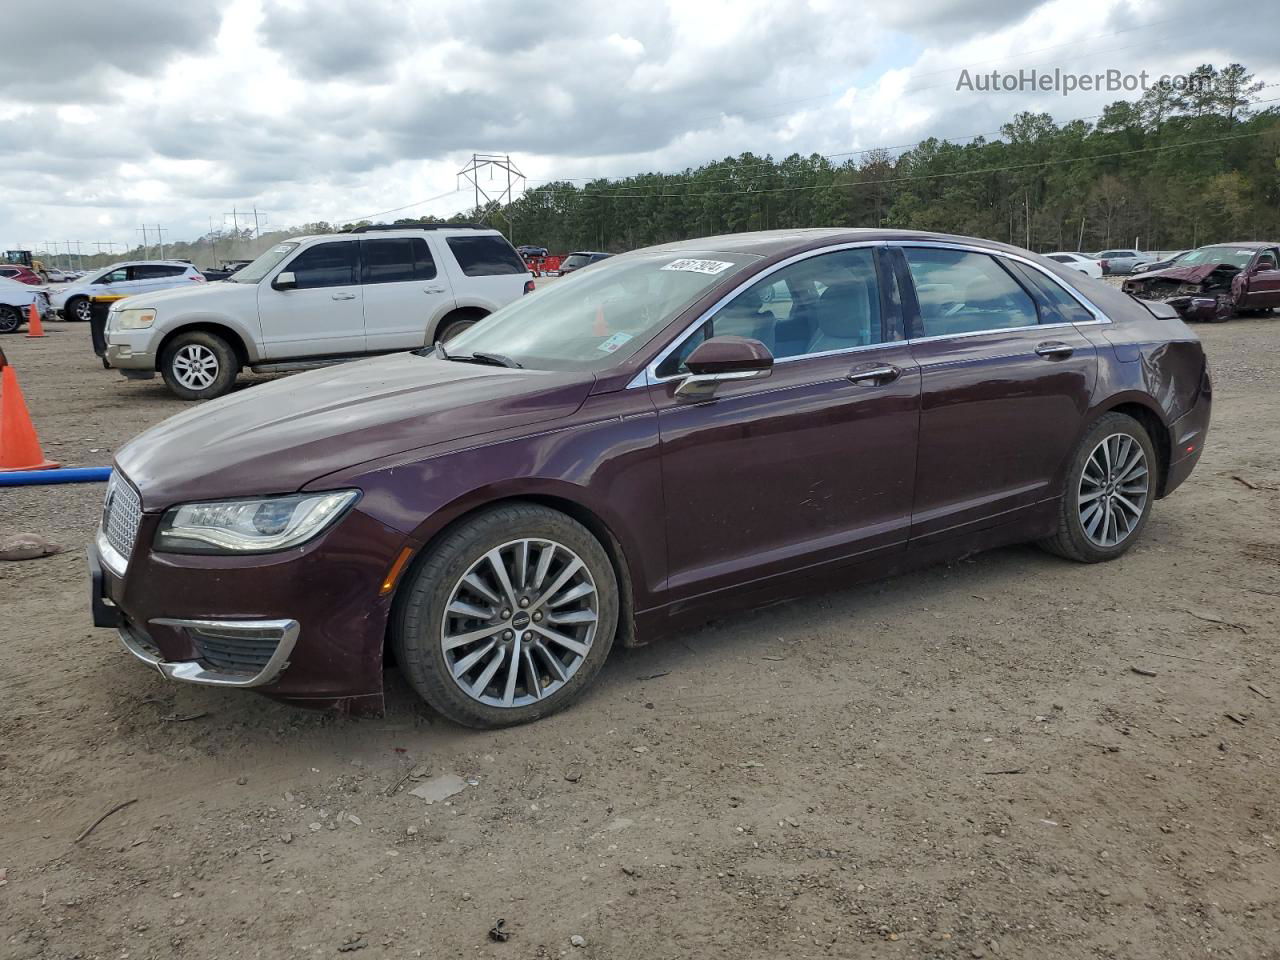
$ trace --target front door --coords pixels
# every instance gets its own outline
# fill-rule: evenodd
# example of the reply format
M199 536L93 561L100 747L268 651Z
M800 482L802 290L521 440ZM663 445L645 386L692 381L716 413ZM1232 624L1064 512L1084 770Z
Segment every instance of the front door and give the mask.
M921 416L911 540L930 541L1012 520L1060 493L1054 486L1084 425L1096 374L1096 349L1043 294L1046 290L1070 300L1070 295L1046 277L1040 290L1015 278L1022 266L985 253L953 248L903 246L915 294L906 298L912 329L912 354L921 372Z
M419 237L362 239L362 261L363 297L366 347L369 352L414 349L424 346L431 319L443 313L454 302L448 281L439 274L426 239Z
M1254 272L1246 279L1246 292L1238 306L1254 309L1262 309L1280 306L1280 248L1266 248L1256 258L1252 268Z
M918 414L918 373L909 348L901 337L896 303L881 294L874 248L862 247L812 256L768 275L724 306L657 367L659 381L648 387L659 414L668 546L668 588L674 601L832 561L904 549L909 526ZM764 380L722 385L713 398L689 403L675 396L689 352L704 339L729 334L759 338L775 354L774 372Z
M264 359L286 359L365 352L363 304L358 274L358 240L321 242L305 248L279 268L278 273L293 272L295 287L278 289L269 282L258 284L258 307L261 326Z

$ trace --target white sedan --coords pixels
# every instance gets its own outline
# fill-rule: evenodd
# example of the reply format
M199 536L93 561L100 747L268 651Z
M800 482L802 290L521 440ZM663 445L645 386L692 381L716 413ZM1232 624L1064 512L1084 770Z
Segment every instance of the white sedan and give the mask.
M1096 279L1102 279L1103 271L1100 261L1077 252L1053 252L1045 254L1045 256L1062 264L1070 269L1076 270Z
M31 303L36 304L41 321L48 317L49 310L49 299L43 288L6 279L0 277L0 334L16 332L27 319Z

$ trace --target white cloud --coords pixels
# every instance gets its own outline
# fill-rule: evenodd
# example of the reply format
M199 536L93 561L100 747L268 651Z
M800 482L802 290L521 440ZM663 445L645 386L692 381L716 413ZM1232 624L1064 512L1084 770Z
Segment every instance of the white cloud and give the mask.
M1187 71L1202 62L1242 61L1267 81L1280 80L1273 30L1241 30L1233 18L1205 14L1194 0L991 0L980 7L946 0L861 7L834 0L781 4L771 0L579 5L570 12L517 0L481 0L461 5L431 0L223 0L215 5L153 0L52 0L41 15L62 25L0 64L0 221L8 244L51 238L134 242L137 223L163 223L171 239L197 236L233 208L268 210L272 226L350 219L451 191L471 151L510 151L531 178L580 177L683 168L736 153L834 153L994 131L1020 109L1047 110L1060 119L1097 114L1118 94L974 94L954 90L960 68ZM471 194L461 193L404 212L446 214L470 205Z

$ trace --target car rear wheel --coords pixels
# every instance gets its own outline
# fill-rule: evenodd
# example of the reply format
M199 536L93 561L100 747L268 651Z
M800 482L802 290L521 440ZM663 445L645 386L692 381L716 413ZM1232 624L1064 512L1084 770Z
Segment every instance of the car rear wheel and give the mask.
M0 305L0 334L14 333L18 330L24 319L22 311L17 307L9 305Z
M215 398L228 392L234 383L240 366L236 353L223 338L205 331L192 331L180 334L167 344L162 352L160 365L163 378L171 391L184 400L201 400Z
M1093 563L1114 559L1129 549L1138 539L1148 519L1157 489L1158 462L1149 434L1138 421L1126 414L1110 413L1100 418L1083 438L1073 456L1060 506L1058 528L1055 534L1040 542L1042 547L1061 556L1082 562Z
M67 319L83 322L89 322L91 311L91 305L88 298L83 296L73 298L67 302L64 308L64 314Z
M619 609L617 581L610 561L599 541L582 525L558 511L532 504L511 504L470 519L451 532L422 559L402 587L393 619L392 642L398 664L415 690L437 711L465 727L494 728L532 721L568 706L589 685L606 659L613 642Z
M474 325L475 320L456 320L443 327L437 339L437 342L446 343L470 327Z

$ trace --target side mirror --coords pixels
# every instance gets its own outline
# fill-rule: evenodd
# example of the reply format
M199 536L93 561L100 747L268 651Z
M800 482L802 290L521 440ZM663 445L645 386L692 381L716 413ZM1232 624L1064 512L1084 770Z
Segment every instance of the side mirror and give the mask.
M273 288L280 290L296 288L297 284L294 272L284 271L276 276L272 283Z
M722 383L761 379L771 375L774 359L766 346L758 340L734 336L710 338L695 348L686 361L689 373L675 390L675 397L687 400L709 399Z

